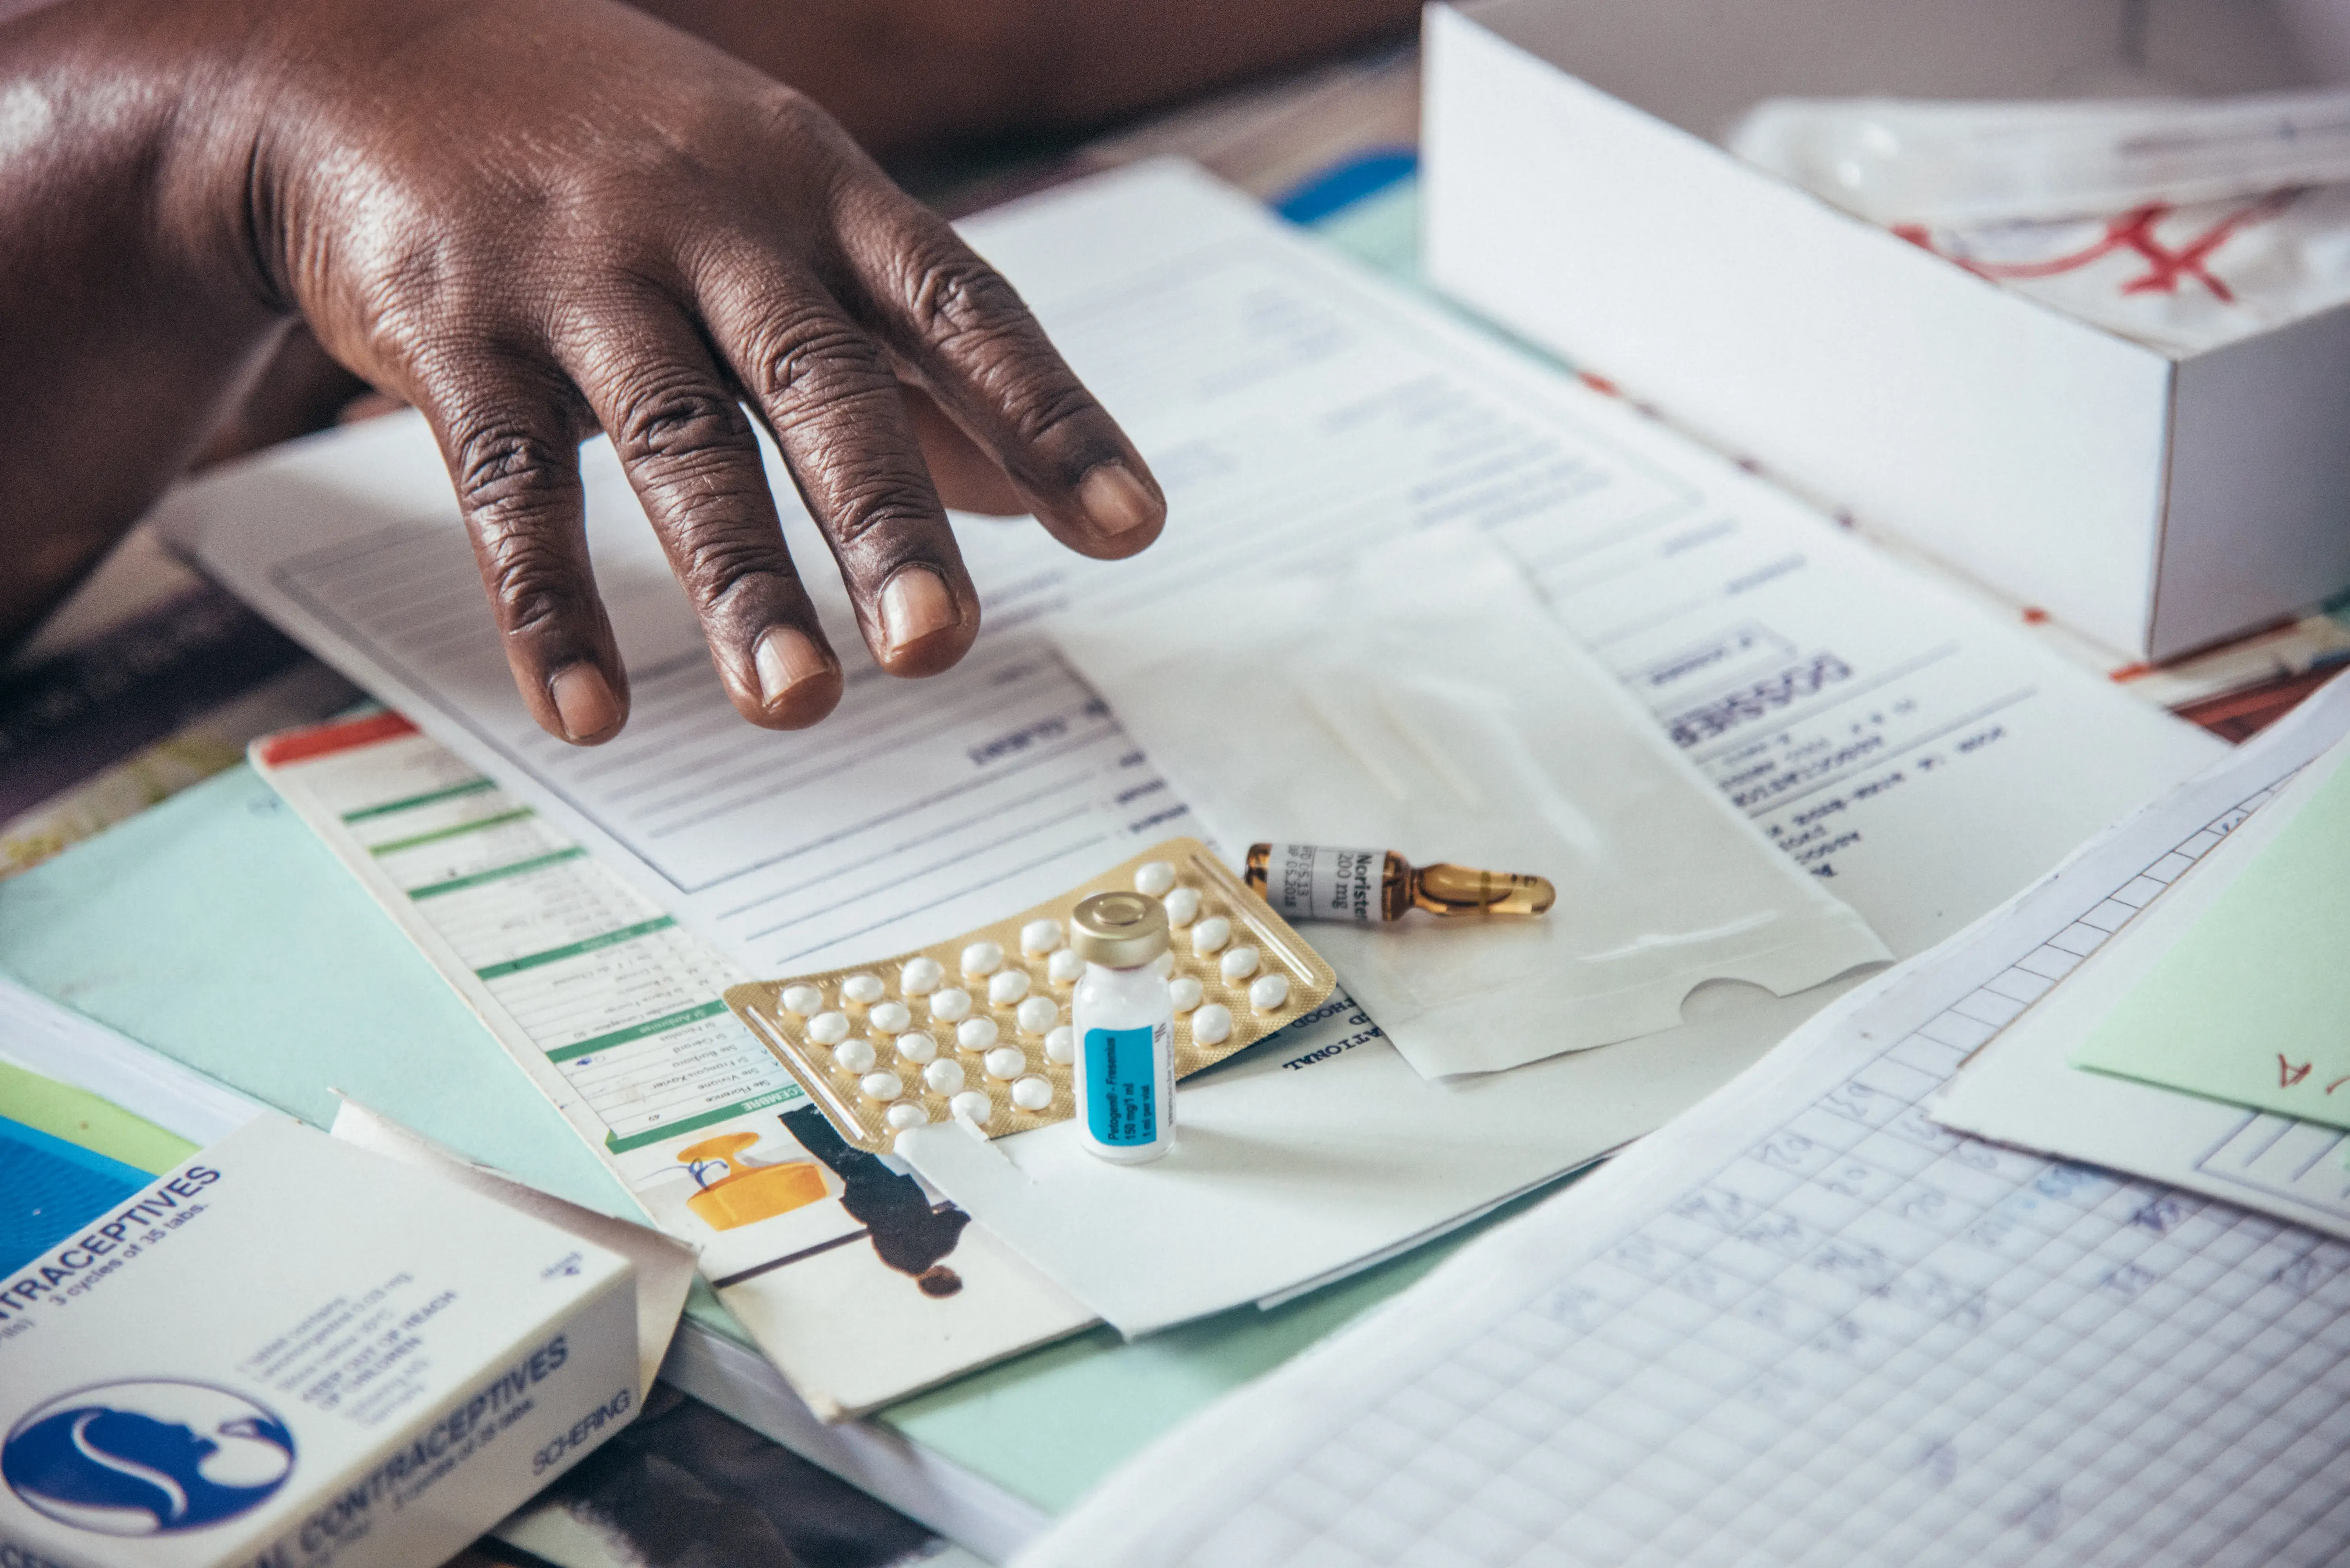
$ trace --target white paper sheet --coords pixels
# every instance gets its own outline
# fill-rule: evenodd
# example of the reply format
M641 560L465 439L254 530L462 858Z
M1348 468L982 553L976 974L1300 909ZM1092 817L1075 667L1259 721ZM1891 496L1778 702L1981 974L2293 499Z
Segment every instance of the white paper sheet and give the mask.
M2339 706L2320 725L2286 725L2087 847L2057 874L1947 945L1864 986L1743 1076L1586 1181L1465 1250L1394 1303L1206 1411L1131 1460L1015 1562L1019 1568L1522 1563L1560 1568L1969 1568L1982 1563L2169 1568L2339 1563L2350 1542L2350 1244L2188 1192L2000 1148L1935 1127L1921 1107L1969 1050L2017 1014L2033 961L2154 867L2200 850L2343 726Z
M813 732L778 735L743 726L721 691L689 611L604 442L582 454L598 579L635 682L636 719L616 742L581 753L539 732L514 694L438 458L420 421L395 418L316 439L191 485L167 505L167 527L264 612L511 789L754 972L780 975L922 945L1045 897L1189 825L1186 808L1034 623L1067 601L1141 603L1191 584L1308 562L1442 522L1470 522L1524 564L1559 615L1741 810L1861 913L1898 955L1915 952L2008 895L2090 833L2221 749L1895 567L1777 491L1361 274L1187 166L1159 163L1002 211L967 226L1149 453L1174 506L1168 536L1131 562L1086 563L1023 525L966 521L961 532L989 621L963 668L920 684L855 670L841 711ZM1483 1096L1427 1085L1343 1011L1185 1091L1188 1125L1232 1127L1211 1180L1164 1182L1147 1213L1095 1201L1116 1179L1089 1161L1085 1213L1114 1220L1108 1235L1061 1210L1054 1188L931 1179L1112 1321L1144 1326L1275 1293L1583 1161L1662 1121L1743 1065L1827 998L1821 991L1734 1009L1640 1044L1530 1068ZM804 517L785 524L839 647L856 635ZM1049 1134L998 1145L1056 1162Z
M2305 1225L2350 1238L2350 1175L2343 1159L2350 1137L2335 1127L2237 1106L2147 1083L2072 1067L2066 1059L2088 1030L2126 994L2230 883L2291 820L2302 802L2350 759L2350 742L2338 742L2269 798L2248 800L2249 820L2219 824L2227 837L2187 868L2186 857L2114 895L2114 909L2092 913L2085 927L2038 966L2048 971L2029 1011L1971 1056L1929 1113L1942 1125L2002 1142L2090 1162L2241 1203ZM2310 702L2305 724L2350 728L2350 683L2337 679ZM2095 941L2088 933L2119 926L2127 923L2111 941ZM2073 946L2091 954L2085 961L2068 956Z
M1676 1027L1686 995L1707 980L1739 980L1785 997L1892 955L1823 879L1807 877L1692 766L1614 677L1563 633L1510 558L1458 525L1410 535L1308 572L1203 587L1155 605L1097 616L1077 606L1051 624L1062 649L1161 768L1230 860L1254 840L1333 845L1548 877L1562 895L1543 918L1443 921L1418 914L1393 925L1315 924L1305 931L1412 1067L1427 1077L1494 1071Z

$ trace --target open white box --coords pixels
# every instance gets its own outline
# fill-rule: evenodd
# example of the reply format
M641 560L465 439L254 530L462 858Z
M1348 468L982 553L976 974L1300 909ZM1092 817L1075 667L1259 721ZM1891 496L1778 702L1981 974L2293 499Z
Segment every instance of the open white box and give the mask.
M2270 621L2350 584L2350 306L2196 355L2176 358L2008 292L1734 158L1714 141L1740 112L1769 95L1878 95L1980 99L2086 95L2109 86L2134 64L2186 89L2235 92L2326 80L2332 48L2296 32L2304 8L2241 0L1489 0L1428 12L1423 157L1424 260L1433 284L1703 432L2114 649L2164 659Z

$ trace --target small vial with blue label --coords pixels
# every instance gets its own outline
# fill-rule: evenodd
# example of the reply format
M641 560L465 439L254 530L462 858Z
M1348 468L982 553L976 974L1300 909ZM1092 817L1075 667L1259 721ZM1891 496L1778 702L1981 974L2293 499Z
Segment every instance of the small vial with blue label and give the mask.
M1087 965L1071 997L1072 1022L1076 1036L1075 1096L1080 1135L1087 1149L1102 1158L1121 1163L1141 1163L1160 1158L1173 1147L1175 1133L1172 1047L1173 1006L1169 985L1155 965L1170 946L1167 913L1159 898L1121 890L1096 895L1079 903L1070 918L1070 947Z

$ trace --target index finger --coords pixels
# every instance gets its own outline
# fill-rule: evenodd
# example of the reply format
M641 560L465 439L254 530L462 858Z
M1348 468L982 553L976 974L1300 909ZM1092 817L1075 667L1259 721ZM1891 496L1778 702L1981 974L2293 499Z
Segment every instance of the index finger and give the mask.
M969 248L942 219L878 178L844 182L834 232L843 251L834 289L972 440L1000 465L1043 524L1066 545L1088 556L1111 558L1133 555L1155 540L1166 523L1166 499L1131 441L1070 369L1010 284Z

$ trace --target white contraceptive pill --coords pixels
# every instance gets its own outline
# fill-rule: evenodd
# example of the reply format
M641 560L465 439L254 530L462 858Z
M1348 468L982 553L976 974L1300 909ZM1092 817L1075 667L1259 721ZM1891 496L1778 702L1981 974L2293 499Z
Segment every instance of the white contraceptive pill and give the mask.
M859 1091L868 1099L884 1102L898 1099L903 1094L903 1083L896 1073L885 1070L869 1073L859 1081Z
M1164 911L1170 943L1123 974L1149 1016L1173 1023L1160 1033L1173 1080L1212 1065L1299 1017L1315 1015L1336 979L1330 968L1289 929L1261 897L1196 839L1178 837L1157 843L1061 895L953 931L920 949L878 950L837 969L746 982L732 989L725 1001L773 1050L849 1145L880 1156L957 1121L981 1140L1015 1134L1086 1114L1082 1082L1091 1056L1076 1003L1112 970L1080 954L1076 910L1087 896L1108 889L1153 919ZM1113 944L1105 956L1135 962ZM874 1098L894 1078L896 1093ZM959 1096L968 1115L952 1114Z

